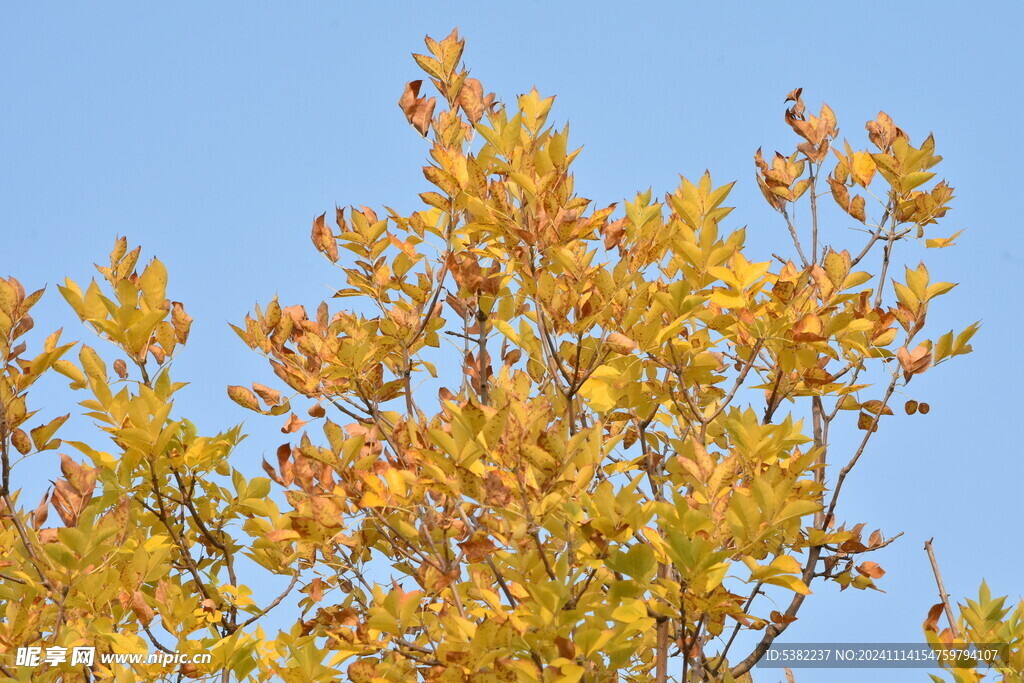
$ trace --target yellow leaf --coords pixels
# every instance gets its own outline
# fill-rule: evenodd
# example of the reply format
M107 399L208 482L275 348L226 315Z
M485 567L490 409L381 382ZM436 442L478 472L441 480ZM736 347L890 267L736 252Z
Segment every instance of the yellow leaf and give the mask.
M613 611L611 616L616 620L627 623L631 623L647 616L647 610L643 601L636 599L626 599Z
M862 186L866 186L870 184L876 170L876 165L871 156L865 152L855 152L852 157L850 172L855 181Z
M932 179L936 174L932 172L914 172L908 174L901 179L900 184L901 191L908 192L925 183Z
M811 593L810 589L799 577L791 575L785 574L766 579L765 582L771 584L781 586L801 595L807 595Z
M261 412L256 395L251 390L242 386L234 385L228 387L227 391L230 398L238 404L244 407L257 412Z
M711 302L723 308L733 309L744 308L747 304L743 297L728 293L722 290L715 290L710 297Z
M607 365L602 365L595 370L579 390L579 394L587 400L591 408L599 412L606 412L614 408L618 400L618 392L613 389L613 382L621 376L621 372Z
M945 238L931 238L926 240L925 243L927 248L942 248L954 245L956 238L964 231L962 230L955 232L952 236Z
M773 568L777 569L782 572L795 574L800 573L802 569L799 563L794 557L787 555L781 555L773 560L770 565Z
M154 259L147 267L139 278L138 284L147 305L152 309L162 308L166 299L167 272L165 267L158 259Z

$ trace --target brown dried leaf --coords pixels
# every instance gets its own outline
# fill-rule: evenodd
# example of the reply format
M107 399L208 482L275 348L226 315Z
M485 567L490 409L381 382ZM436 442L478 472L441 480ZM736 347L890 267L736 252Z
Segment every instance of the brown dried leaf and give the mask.
M269 406L274 406L280 404L281 400L281 393L277 390L258 383L253 383L252 386L253 391Z
M824 270L819 264L813 264L810 271L811 276L814 281L819 293L820 298L824 301L829 299L835 291L835 289Z
M781 613L774 609L770 614L770 619L772 623L787 625L796 621L798 617Z
M608 224L602 228L603 242L605 248L610 249L614 246L619 246L625 236L625 219L621 218Z
M477 79L471 78L467 78L459 92L458 103L465 112L471 123L476 124L481 120L485 109L482 84Z
M919 345L913 351L909 351L905 346L897 350L897 357L904 371L904 376L908 381L912 375L922 373L930 367L932 360L932 355L929 349L923 345Z
M436 105L436 97L431 97L418 100L412 112L410 122L413 126L421 135L425 137L429 131L432 120L433 112Z
M155 344L150 344L146 350L153 355L158 365L162 365L166 358L166 354L164 350Z
M45 522L48 516L48 510L50 495L50 489L48 488L37 507L35 509L32 514L31 523L32 528L38 530Z
M146 603L143 594L137 590L132 594L131 603L132 610L143 625L148 626L152 621L155 615L155 610Z
M422 80L415 80L407 83L398 104L401 109L410 123L412 122L412 114L417 101L420 88L422 84Z
M871 561L866 561L856 567L856 571L862 575L875 579L880 578L886 574L885 570L875 562Z
M487 556L494 551L495 547L492 541L484 535L478 534L468 540L458 544L465 554L469 562L473 563L482 561Z
M570 660L576 659L576 647L570 640L561 636L557 636L554 641L557 649L560 656Z
M191 324L193 320L185 311L182 302L172 302L172 323L178 343L183 344L187 341Z
M864 412L859 413L857 425L858 429L866 431L869 430L873 432L877 431L878 427L877 422L877 417Z
M893 415L893 411L887 404L883 404L881 400L870 400L861 404L865 410L876 415Z
M364 205L360 205L360 211L366 219L368 223L373 224L378 223L378 217L375 211L371 208Z
M513 500L511 491L504 483L500 475L494 471L490 471L484 479L483 485L485 502L494 507L503 507Z
M930 608L928 615L923 624L923 630L931 632L938 632L938 622L944 610L944 607L942 603L937 603Z
M884 152L888 150L897 136L897 129L892 119L884 112L880 111L875 121L869 121L865 125L869 135L869 139L880 149Z
M32 450L32 444L31 440L26 432L19 428L14 431L11 437L12 443L21 455L26 455Z
M282 432L286 434L293 433L299 430L307 422L298 418L296 414L292 412L284 425L281 429Z
M283 481L271 464L264 459L262 461L262 468L274 482L278 484L283 486L285 485Z
M853 217L862 223L866 222L866 213L865 209L866 203L863 196L857 195L853 199L847 211Z
M78 516L82 503L82 498L66 480L58 479L54 484L51 502L65 526L74 526L77 522Z
M865 552L869 548L857 539L848 539L838 546L841 553L860 553Z
M74 488L77 493L84 497L83 505L90 499L95 486L96 479L99 472L99 468L88 468L76 462L65 454L60 454L61 464L61 470L69 484Z
M515 348L517 349L512 349L505 354L503 358L503 363L510 366L513 365L520 360L523 354L521 349Z
M607 337L607 343L611 350L619 354L627 355L636 350L637 344L631 339L622 333L614 332Z
M337 262L339 258L339 253L337 243L330 229L325 222L325 212L314 220L311 233L311 239L317 250L325 255L333 263Z

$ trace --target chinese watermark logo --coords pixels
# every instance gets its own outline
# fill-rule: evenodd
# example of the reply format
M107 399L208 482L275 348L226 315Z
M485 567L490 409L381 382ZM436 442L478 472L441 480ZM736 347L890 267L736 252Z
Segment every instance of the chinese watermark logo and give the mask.
M92 666L97 660L96 648L91 646L72 647L70 651L66 647L53 646L45 648L38 646L16 648L16 666L37 667L43 665L55 666L62 664ZM98 658L102 664L141 664L166 666L188 664L209 664L212 660L212 654L208 653L191 654L175 652L156 652L154 653L101 653Z
M18 647L16 653L16 666L36 667L42 664L53 665L68 663L74 666L80 665L91 666L95 660L95 647L72 647L69 658L68 648L54 646L45 648L36 646L34 647Z

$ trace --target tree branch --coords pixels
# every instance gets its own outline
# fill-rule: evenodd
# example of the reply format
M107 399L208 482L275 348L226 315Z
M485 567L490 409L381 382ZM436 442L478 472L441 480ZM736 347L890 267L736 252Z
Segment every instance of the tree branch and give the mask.
M946 592L932 545L934 539L932 538L924 543L924 548L928 555L939 592L940 599L951 630L955 638L960 638L959 630L950 605L948 593Z

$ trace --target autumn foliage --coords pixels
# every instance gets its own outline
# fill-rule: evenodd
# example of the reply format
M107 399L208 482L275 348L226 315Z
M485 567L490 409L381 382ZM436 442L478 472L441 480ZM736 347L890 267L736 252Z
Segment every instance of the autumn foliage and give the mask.
M231 463L241 428L204 436L185 418L172 417L173 360L188 342L191 321L184 304L168 299L166 268L119 239L99 282L58 288L85 325L112 346L106 353L50 335L35 356L18 340L33 326L29 312L43 292L27 294L16 279L0 280L0 441L3 456L0 549L0 672L14 680L153 680L166 677L301 681L740 681L794 620L815 586L878 590L886 572L870 555L895 538L843 518L839 494L879 428L921 429L928 397L913 394L913 379L969 351L976 323L960 331L931 330L927 314L954 285L934 278L920 258L927 248L951 247L956 237L940 230L954 190L933 171L940 160L930 135L916 143L883 112L867 124L866 148L841 140L836 116L827 105L809 112L799 89L789 94L784 119L798 137L792 153L755 154L756 181L780 220L778 253L754 256L745 250L745 230L728 228L730 184L716 185L707 174L656 199L648 190L619 205L599 206L576 193L568 129L547 122L553 100L532 91L507 106L462 67L463 41L454 33L414 57L434 95L418 79L407 84L398 105L429 151L421 211L342 207L313 221L311 241L336 269L336 304L304 308L271 300L233 327L244 344L267 359L272 375L227 388L232 401L281 423L282 444L264 444L266 477L246 478ZM9 659L15 648L35 644L123 651L213 652L213 664L166 670L154 665L18 668ZM27 396L32 383L54 370L85 395L80 406L111 438L105 445L57 438L64 416L39 425ZM1015 646L997 665L1008 681L1021 669L1023 626L984 593L981 606L961 613L972 630L938 632L936 613L925 625L937 647L994 635ZM19 497L20 460L63 447L54 486L35 507ZM271 609L292 628L271 635L260 626ZM856 441L830 439L838 425L856 426ZM956 680L979 681L975 671L958 670Z

